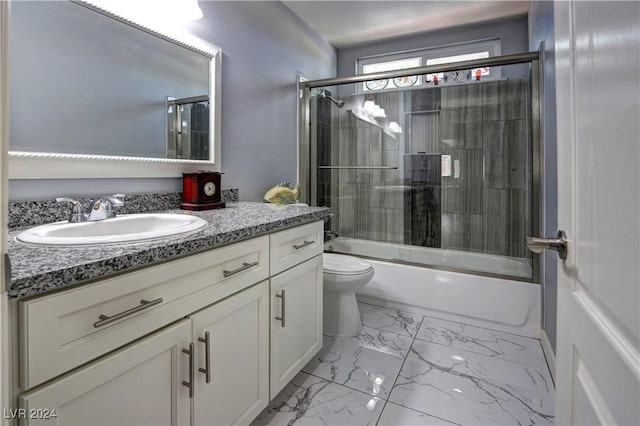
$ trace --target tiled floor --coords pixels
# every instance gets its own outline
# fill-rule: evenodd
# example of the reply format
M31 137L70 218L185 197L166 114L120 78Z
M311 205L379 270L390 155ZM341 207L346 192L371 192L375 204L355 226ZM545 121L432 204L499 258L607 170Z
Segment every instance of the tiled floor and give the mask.
M254 425L420 425L525 425L552 424L554 387L539 341L510 334L364 304L360 304L363 328L357 337L325 337L323 348L255 420Z

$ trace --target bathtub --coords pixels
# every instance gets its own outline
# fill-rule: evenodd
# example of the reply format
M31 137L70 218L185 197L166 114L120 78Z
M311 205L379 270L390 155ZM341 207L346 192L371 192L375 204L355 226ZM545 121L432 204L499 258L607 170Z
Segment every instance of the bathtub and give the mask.
M528 260L520 258L501 256L496 255L455 250L424 247L389 243L340 237L329 241L325 245L325 250L383 259L395 260L439 268L470 271L470 273L477 272L528 279L532 277L532 269Z
M356 294L359 301L434 317L492 329L534 338L540 338L540 286L536 284L501 278L496 278L429 268L368 259L375 269L374 278ZM338 238L325 243L325 250L346 253L355 253L370 257L384 257L384 243L379 243L352 239ZM388 244L394 247L396 258L405 259L408 254L398 250L398 247L410 247ZM427 252L439 251L442 258L442 250L425 249ZM355 246L359 244L367 247Z

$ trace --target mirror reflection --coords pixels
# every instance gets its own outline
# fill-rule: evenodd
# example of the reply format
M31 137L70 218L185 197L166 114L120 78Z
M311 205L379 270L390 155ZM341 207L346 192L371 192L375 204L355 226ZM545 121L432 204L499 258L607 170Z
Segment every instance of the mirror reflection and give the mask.
M70 2L37 1L33 2L14 2L12 6L11 46L12 50L11 77L12 84L10 122L10 150L19 151L208 160L211 152L209 132L209 71L210 57L176 44L97 12L83 5Z

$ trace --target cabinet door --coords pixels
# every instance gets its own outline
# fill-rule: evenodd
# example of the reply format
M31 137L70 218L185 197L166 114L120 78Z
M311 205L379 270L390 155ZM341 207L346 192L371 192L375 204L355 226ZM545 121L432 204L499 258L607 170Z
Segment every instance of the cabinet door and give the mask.
M270 397L274 398L283 387L287 384L322 347L322 321L323 317L322 306L323 301L322 270L322 254L271 278L271 354Z
M26 409L20 423L26 425L39 425L50 424L70 426L75 425L188 425L190 420L190 402L188 389L182 385L183 380L189 380L189 357L181 351L190 347L190 320L182 320L174 325L155 333L37 389L19 396L20 408Z
M198 425L217 425L248 424L268 405L269 355L268 301L269 291L268 281L264 281L234 296L192 315L193 329L193 340L196 345L196 385L194 399L193 424ZM209 366L209 383L207 383L207 359Z

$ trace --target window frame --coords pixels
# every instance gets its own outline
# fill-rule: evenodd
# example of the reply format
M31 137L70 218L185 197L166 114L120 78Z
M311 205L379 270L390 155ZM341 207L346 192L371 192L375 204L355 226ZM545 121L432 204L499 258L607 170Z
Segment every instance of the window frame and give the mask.
M477 53L485 51L489 51L489 57L501 56L501 38L493 38L491 39L479 40L439 46L428 48L403 51L357 58L356 65L356 72L359 76L365 74L363 71L364 66L420 57L422 66L426 66L427 60L473 53ZM482 78L483 81L501 79L501 66L491 67L491 74ZM357 91L363 93L384 91L398 89L397 87L388 87L378 90L367 90L364 82L357 85ZM419 78L417 83L409 87L425 87L434 86L427 83L424 78ZM442 82L441 85L450 85L455 83L448 83Z

